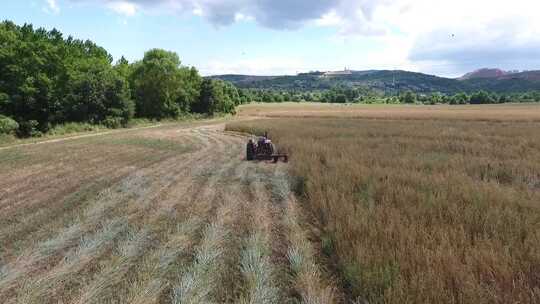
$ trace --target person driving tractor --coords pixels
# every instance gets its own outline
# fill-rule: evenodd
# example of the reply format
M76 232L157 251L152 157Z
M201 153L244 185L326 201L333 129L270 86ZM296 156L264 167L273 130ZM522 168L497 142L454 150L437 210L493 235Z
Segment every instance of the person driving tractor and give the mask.
M246 148L246 160L250 161L255 159L260 160L274 160L275 163L281 157L285 162L289 159L286 154L275 154L276 150L272 142L268 137L268 133L265 131L264 135L258 138L257 143L255 143L253 139L249 139Z

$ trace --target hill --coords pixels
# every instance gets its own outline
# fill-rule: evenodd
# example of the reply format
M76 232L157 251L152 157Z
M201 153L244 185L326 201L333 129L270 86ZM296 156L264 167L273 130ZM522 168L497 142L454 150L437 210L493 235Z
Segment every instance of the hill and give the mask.
M294 91L312 91L329 89L336 86L357 87L366 87L384 93L392 93L410 90L419 93L441 92L447 94L453 94L461 91L466 92L473 92L479 90L486 90L501 93L511 93L535 90L540 90L540 71L531 71L518 73L512 72L506 72L496 69L484 69L467 74L460 78L447 78L421 73L399 70L384 70L350 71L350 73L338 73L318 72L304 73L293 76L263 76L241 75L216 75L209 78L226 80L242 88L268 89Z
M488 68L485 68L477 70L467 73L458 79L461 80L465 80L479 78L497 78L501 77L505 75L511 74L514 72L508 72L497 68L493 69Z

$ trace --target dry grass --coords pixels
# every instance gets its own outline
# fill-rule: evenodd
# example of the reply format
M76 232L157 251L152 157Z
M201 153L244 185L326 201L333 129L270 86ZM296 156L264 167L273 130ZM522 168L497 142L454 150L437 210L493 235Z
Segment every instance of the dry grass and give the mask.
M240 209L235 199L244 196L248 186L242 186L241 178L249 166L240 159L243 138L221 135L222 125L205 124L195 127L181 125L133 131L1 150L0 195L0 297L3 303L170 303L173 298L173 287L191 272L193 284L216 295L217 302L243 288L243 281L232 282L217 290L220 278L240 270L237 245L244 242L244 230L238 228L235 221L246 221L244 213L232 212ZM213 260L214 249L223 250L223 257ZM203 270L205 265L209 267L206 276ZM210 227L203 235L203 227Z
M317 118L266 120L230 124L227 129L255 133L267 130L278 145L291 153L292 166L291 171L298 179L295 185L297 191L305 196L303 210L313 215L323 230L322 251L334 261L350 298L371 303L540 303L540 154L540 123L535 122L540 113L534 105L507 105L482 108L472 107L465 113L441 113L441 106L436 112L427 107L375 108L375 113L392 113L392 120L380 119ZM301 269L300 249L292 248L289 253L293 269ZM253 112L258 109L273 116L281 112L263 107L246 108ZM306 116L305 109L291 113L288 107L286 116ZM323 111L314 116L342 115ZM459 107L458 111L465 111L469 107Z
M251 117L255 116L262 117L285 118L283 117L298 118L312 117L327 118L331 117L350 118L383 119L441 119L450 120L523 121L540 121L540 104L511 104L489 105L437 105L433 106L417 105L378 105L344 104L306 103L296 103L268 104L260 103L240 106L237 113L241 117Z
M252 304L259 303L263 304L270 303L279 303L280 299L280 290L276 287L274 266L270 260L271 249L267 239L259 232L252 235L246 244L241 257L241 269L246 285L246 294L238 303Z

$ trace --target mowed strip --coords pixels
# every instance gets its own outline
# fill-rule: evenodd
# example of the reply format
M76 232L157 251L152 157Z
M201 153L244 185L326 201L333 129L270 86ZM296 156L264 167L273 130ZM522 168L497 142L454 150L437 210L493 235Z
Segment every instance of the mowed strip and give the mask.
M62 180L56 182L60 187L64 187L67 192L75 187L74 193L67 193L65 197L51 199L46 193L38 198L36 203L28 203L20 207L15 214L6 214L0 217L1 226L0 231L0 240L7 245L17 242L17 247L27 247L23 240L34 242L47 237L57 229L61 229L62 224L67 224L80 215L85 206L93 204L95 195L101 188L109 186L118 188L122 186L124 181L131 178L129 174L142 174L146 178L154 179L163 178L167 173L166 169L171 167L171 165L180 163L189 158L170 152L164 155L163 151L145 150L141 151L134 149L139 153L133 156L134 160L129 163L121 165L111 164L112 169L103 169L103 175L88 183L80 181L78 185L62 184ZM144 152L154 155L144 156ZM81 161L80 165L84 167L85 163ZM113 144L117 139L112 139ZM186 162L186 166L192 165ZM49 224L56 226L51 228Z
M288 256L292 236L289 232L286 203L279 196L273 195L276 177L286 179L285 175L275 176L274 165L263 163L250 163L243 161L245 138L224 134L222 125L208 125L191 128L158 128L122 135L114 135L82 140L90 142L76 143L77 151L89 151L80 155L80 165L97 166L92 170L79 172L93 172L87 179L92 188L81 187L74 192L85 191L84 197L69 192L59 203L50 197L22 199L35 192L30 185L20 188L26 195L13 191L6 195L10 202L4 206L17 219L4 221L7 225L0 227L0 236L9 246L19 247L3 249L0 267L0 297L7 303L276 303L306 299L296 283L292 291L289 284L296 281L296 270L291 268ZM103 145L114 152L114 146L123 151L124 155L107 169L87 155L98 152L94 145ZM61 174L52 174L53 181L28 173L22 164L16 162L10 165L13 172L24 172L20 176L35 176L37 187L45 189L47 184L62 186ZM77 156L69 158L72 167L61 172L69 176L76 174ZM115 177L99 182L99 172L117 173ZM42 168L61 168L44 161ZM111 160L103 155L95 157L106 162ZM130 163L124 159L130 152L132 156ZM32 226L27 220L33 220L38 226ZM322 270L317 269L317 276L322 277ZM22 236L15 232L27 232ZM295 229L302 229L298 223Z
M172 186L175 174L186 168L191 168L194 159L187 157L188 161L177 163L177 168L172 161L165 161L150 168L138 171L124 179L116 185L103 191L90 203L88 208L82 216L75 214L71 225L56 232L56 236L38 245L36 250L31 250L17 259L15 263L6 265L5 277L0 282L0 291L6 291L6 286L16 278L21 276L28 280L28 273L36 274L38 269L53 266L55 261L63 258L62 253L72 247L79 237L87 238L106 218L120 217L130 222L135 223L156 207L154 203L160 199L160 195Z

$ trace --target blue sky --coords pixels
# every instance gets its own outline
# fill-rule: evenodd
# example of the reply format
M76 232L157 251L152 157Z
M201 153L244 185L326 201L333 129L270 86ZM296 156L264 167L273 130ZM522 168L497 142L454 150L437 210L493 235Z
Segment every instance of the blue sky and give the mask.
M116 0L42 0L20 1L4 0L0 5L0 18L51 29L55 27L67 35L82 39L90 39L104 47L116 58L123 55L131 61L141 59L145 51L151 48L162 48L177 52L184 64L196 66L204 75L228 73L263 74L292 74L311 70L366 69L403 69L453 77L478 68L487 67L499 67L505 69L540 69L540 23L536 15L540 8L535 0L514 0L511 6L501 0L454 1L394 0L371 1L363 0Z

